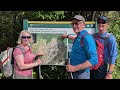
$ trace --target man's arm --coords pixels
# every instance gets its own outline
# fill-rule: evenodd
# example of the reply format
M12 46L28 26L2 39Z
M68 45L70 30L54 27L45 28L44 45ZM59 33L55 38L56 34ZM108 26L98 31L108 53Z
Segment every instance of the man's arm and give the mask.
M114 36L110 38L109 41L109 46L108 44L109 48L108 46L109 54L109 61L108 64L109 62L108 72L105 79L112 79L112 74L114 70L115 64L116 59L118 54L117 45L117 43L115 37Z
M88 60L83 63L76 66L75 67L75 71L83 70L92 66L92 65Z
M77 71L78 70L82 70L90 67L97 64L98 62L98 57L97 53L96 46L94 39L91 37L93 36L87 35L86 36L84 39L84 47L86 51L88 57L88 61L87 59L84 63L78 65L75 67Z
M73 40L77 37L76 36L72 36L65 34L64 34L60 36L62 37L60 38L67 38Z
M66 65L66 68L68 72L75 72L81 70L83 70L92 66L92 65L88 60L83 63L75 66L69 65L71 64Z
M86 68L90 68L92 66L97 64L98 62L98 55L97 54L95 41L93 39L90 35L86 35L86 39L83 40L85 50L87 54L88 58L88 60L87 60L81 64L74 66L70 65L70 64L66 66L67 71L69 72L73 72L86 69Z
M111 74L112 74L113 70L114 70L115 64L109 64L109 66L108 71L109 69L108 73Z
M105 79L112 79L112 75L115 65L116 64L109 64L108 72L107 73Z

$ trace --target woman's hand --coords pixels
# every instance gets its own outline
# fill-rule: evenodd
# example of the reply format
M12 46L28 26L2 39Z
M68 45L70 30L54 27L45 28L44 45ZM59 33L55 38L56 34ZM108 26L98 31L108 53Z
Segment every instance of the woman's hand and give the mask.
M40 59L37 59L35 62L37 67L39 65L43 62L40 60Z
M40 51L42 52L39 52L35 55L38 56L38 55L43 56L45 53L45 51Z

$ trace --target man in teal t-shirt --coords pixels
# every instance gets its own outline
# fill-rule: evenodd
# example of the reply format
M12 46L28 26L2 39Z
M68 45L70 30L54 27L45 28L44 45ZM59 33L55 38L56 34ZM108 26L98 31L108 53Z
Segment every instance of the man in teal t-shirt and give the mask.
M75 16L70 19L72 19L72 23L71 24L74 32L76 33L77 37L75 37L68 35L63 34L61 37L64 38L68 38L74 40L73 47L72 45L72 50L70 56L70 64L66 65L66 69L67 71L72 73L73 80L74 79L90 79L90 67L97 64L98 62L98 57L96 49L96 45L94 39L92 35L88 34L87 30L85 30L85 20L83 16L79 15L75 15ZM81 41L82 40L83 43L80 43ZM82 37L84 37L83 40L82 39Z

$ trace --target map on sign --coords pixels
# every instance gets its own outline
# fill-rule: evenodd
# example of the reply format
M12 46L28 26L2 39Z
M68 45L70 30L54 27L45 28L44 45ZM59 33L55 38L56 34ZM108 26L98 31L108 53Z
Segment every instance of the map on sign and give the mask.
M43 33L37 33L36 36L36 42L31 45L32 49L33 52L36 53L34 52L39 52L44 50L45 52L46 53L42 56L41 61L42 59L42 65L65 65L65 61L67 57L67 43L66 39L62 39L60 38L61 34L51 34L45 33L47 34Z

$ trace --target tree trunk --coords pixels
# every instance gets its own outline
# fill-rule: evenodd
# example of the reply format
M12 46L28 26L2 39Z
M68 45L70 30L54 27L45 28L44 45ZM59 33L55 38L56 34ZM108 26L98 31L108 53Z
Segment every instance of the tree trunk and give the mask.
M95 19L96 11L93 11L92 21L96 20Z

